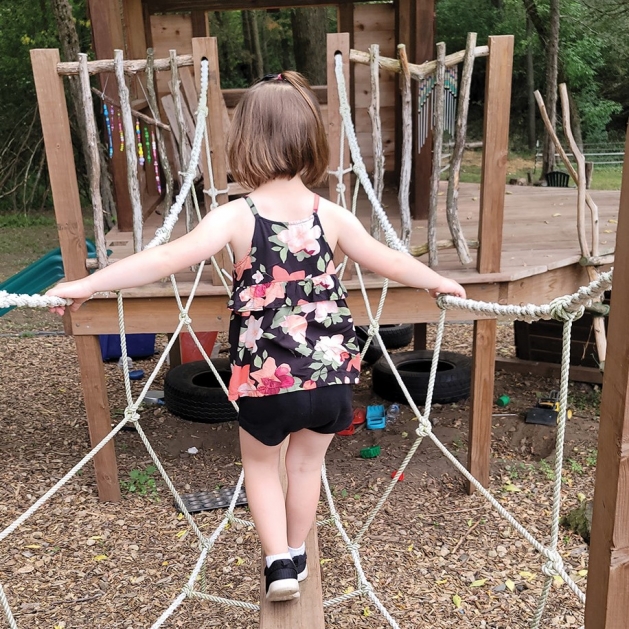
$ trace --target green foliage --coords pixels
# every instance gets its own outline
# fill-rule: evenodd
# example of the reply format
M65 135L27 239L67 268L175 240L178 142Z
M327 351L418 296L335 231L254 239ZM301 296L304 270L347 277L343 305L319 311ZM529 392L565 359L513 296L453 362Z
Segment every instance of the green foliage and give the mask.
M129 481L123 480L120 481L121 489L128 493L143 496L147 496L153 499L157 499L157 491L155 479L152 477L158 469L153 465L149 465L144 470L134 469L129 472Z

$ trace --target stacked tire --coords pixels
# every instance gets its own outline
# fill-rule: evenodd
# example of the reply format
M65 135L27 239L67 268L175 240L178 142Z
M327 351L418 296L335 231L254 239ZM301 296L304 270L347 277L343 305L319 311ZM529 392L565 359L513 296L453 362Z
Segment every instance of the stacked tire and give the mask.
M393 324L389 325L380 325L379 332L384 344L387 349L398 349L406 346L411 343L413 336L413 324ZM363 358L368 364L372 364L382 357L383 352L378 339L374 336ZM368 327L364 326L357 326L356 331L359 346L362 351L368 337Z
M443 404L456 402L469 397L471 385L471 357L452 352L440 351L432 402ZM433 352L427 350L394 353L390 357L400 376L415 403L421 405L425 404ZM388 401L406 403L406 398L386 358L381 358L372 366L372 388L376 394Z
M180 365L169 370L165 377L164 388L164 404L171 413L185 420L204 423L217 423L237 420L237 414L235 409L206 361L195 361ZM231 371L228 359L214 359L213 363L222 382L228 387Z

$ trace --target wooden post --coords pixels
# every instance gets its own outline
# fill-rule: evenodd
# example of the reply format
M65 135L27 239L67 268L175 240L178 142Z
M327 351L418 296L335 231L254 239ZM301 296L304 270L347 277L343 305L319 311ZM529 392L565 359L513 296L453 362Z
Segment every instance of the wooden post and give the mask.
M414 195L413 218L418 219L428 219L430 194L430 183L432 167L432 153L430 149L433 143L432 132L429 131L422 151L415 154L415 165L413 174L414 182ZM421 0L416 3L415 16L415 54L411 61L418 64L434 58L435 26L435 0Z
M80 203L63 81L56 69L60 59L58 50L34 49L30 50L55 212L66 280L79 279L87 275L85 262L87 255ZM109 407L99 342L96 336L75 337L91 443L95 447L111 430ZM111 440L94 458L99 497L103 501L119 501L120 491L114 445Z
M340 151L340 144L342 120L339 110L339 100L335 70L335 61L334 56L337 51L341 52L343 59L343 72L346 84L349 90L350 62L350 35L346 33L328 33L327 38L327 67L328 139L330 148L329 171L338 170L341 158ZM336 202L337 196L337 186L340 182L334 174L328 175L329 197L331 201ZM343 176L341 181L345 186L344 196L349 206L351 198L350 184L351 180L349 172ZM348 169L350 162L350 154L348 142L345 140L343 152L343 161L342 166L343 170ZM342 262L344 257L337 248L334 260L336 267ZM352 266L348 263L345 272L344 279L350 279L352 274Z
M300 595L299 599L282 603L274 602L267 602L265 598L266 591L264 571L265 559L263 553L260 586L260 618L259 625L260 629L324 629L325 625L324 619L322 585L317 535L317 525L315 519L306 539L306 551L308 563L308 578L300 584ZM285 456L289 441L287 439L281 449L280 477L285 493L287 488L287 477L285 467Z
M206 119L207 134L209 142L213 168L214 184L218 190L227 190L227 175L226 142L222 119L222 95L221 91L217 41L215 37L192 38L195 79L197 93L200 93L201 62L205 57L209 63L208 90L208 115ZM215 257L220 268L230 273L232 269L231 261L226 250L222 250ZM201 155L203 167L204 181L204 189L211 188L209 169L205 147L203 147ZM221 205L228 202L229 198L227 192L217 195L217 202ZM204 200L206 211L210 211L212 199L209 195L204 194ZM216 271L212 268L212 280L214 284L220 284L220 280Z
M626 318L629 311L629 205L629 134L626 141L615 256L613 286L608 327L607 368L604 373L598 444L598 450L585 615L585 629L625 629L629 615L629 500L629 363L629 336L626 332Z
M484 127L480 201L479 244L477 267L478 273L496 273L500 271L508 143L513 47L513 36L489 37L489 53L486 78ZM484 487L488 486L490 473L491 415L494 394L495 354L497 323L495 319L474 321L472 379L468 447L468 469ZM473 486L468 483L468 493L473 493Z
M120 7L117 0L88 0L89 12L94 48L97 59L113 59L115 49L124 49L124 38L122 30ZM112 154L110 165L115 197L117 218L117 225L120 231L132 231L133 225L132 214L132 206L127 183L127 167L125 153L119 150L119 144L114 133L115 149ZM116 78L112 73L101 73L99 77L102 92L119 103ZM112 119L112 124L117 123Z

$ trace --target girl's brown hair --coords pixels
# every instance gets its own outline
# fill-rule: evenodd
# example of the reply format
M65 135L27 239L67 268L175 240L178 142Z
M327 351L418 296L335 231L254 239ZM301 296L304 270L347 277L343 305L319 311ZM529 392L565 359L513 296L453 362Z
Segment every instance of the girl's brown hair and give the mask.
M313 186L320 183L326 178L329 159L329 148L317 99L305 78L297 72L287 71L256 83L243 96L235 110L228 136L228 158L233 179L253 189L274 178L291 178L300 174L305 185Z

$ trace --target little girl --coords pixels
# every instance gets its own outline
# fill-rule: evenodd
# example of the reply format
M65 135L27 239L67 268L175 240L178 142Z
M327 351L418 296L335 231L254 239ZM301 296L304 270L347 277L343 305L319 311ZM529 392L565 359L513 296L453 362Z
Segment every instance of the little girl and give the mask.
M58 284L46 294L74 300L70 310L75 311L95 293L146 285L207 259L229 244L235 256L233 295L228 305L232 312L229 335L232 372L228 398L239 401L239 435L248 502L266 557L266 598L275 602L299 597L299 582L308 576L304 541L314 520L320 492L320 470L333 434L348 427L352 419L352 385L358 381L360 356L351 315L345 301L346 293L335 273L332 254L337 246L354 261L381 275L408 286L427 290L434 297L443 292L465 298L465 291L458 283L443 277L410 256L391 249L372 238L353 214L308 190L326 180L328 165L328 145L317 100L301 74L287 71L259 82L246 92L235 111L228 139L228 157L233 178L254 191L249 196L232 201L208 213L193 231L165 245L139 252L80 280ZM281 443L291 434L285 460L289 489L284 497L278 473ZM62 315L64 307L51 309Z

